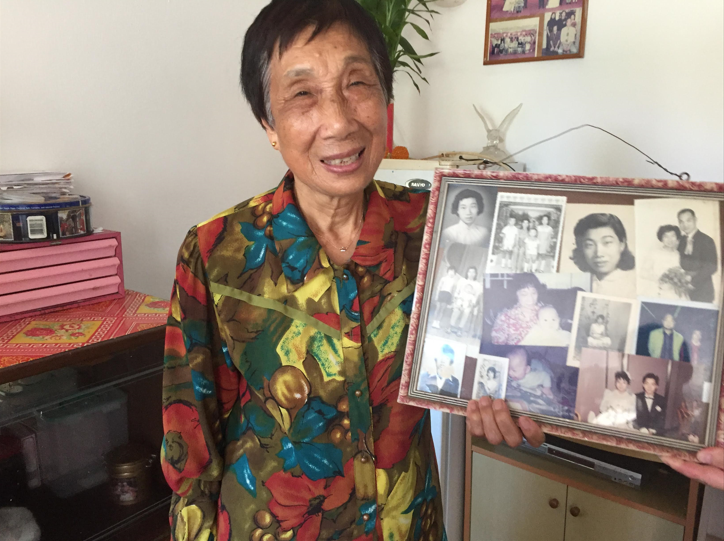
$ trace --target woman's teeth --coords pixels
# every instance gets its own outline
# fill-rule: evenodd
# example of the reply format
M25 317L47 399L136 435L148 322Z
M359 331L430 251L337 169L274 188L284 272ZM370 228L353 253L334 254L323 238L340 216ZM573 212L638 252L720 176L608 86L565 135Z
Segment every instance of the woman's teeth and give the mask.
M360 157L361 151L356 154L352 156L346 158L331 160L324 160L324 162L330 165L337 166L342 166L350 164L356 161Z

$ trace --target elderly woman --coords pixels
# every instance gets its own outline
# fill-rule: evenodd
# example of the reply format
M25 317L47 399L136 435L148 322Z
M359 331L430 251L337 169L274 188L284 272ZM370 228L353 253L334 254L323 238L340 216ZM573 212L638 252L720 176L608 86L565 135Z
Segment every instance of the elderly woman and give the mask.
M629 248L625 227L616 215L605 213L593 213L579 220L574 229L575 245L571 258L581 271L593 274L592 292L599 294L635 299L637 295L635 269L635 258Z
M170 515L173 540L217 541L348 539L443 539L441 495L427 411L396 402L428 195L371 180L384 154L387 103L391 100L392 74L383 36L374 22L355 0L273 0L258 16L246 34L242 56L242 87L253 111L290 170L278 186L191 228L180 250L168 324L164 374L162 467L173 492ZM472 432L495 442L521 443L523 433L535 443L542 443L541 429L528 418L515 424L503 402L471 401L468 421Z

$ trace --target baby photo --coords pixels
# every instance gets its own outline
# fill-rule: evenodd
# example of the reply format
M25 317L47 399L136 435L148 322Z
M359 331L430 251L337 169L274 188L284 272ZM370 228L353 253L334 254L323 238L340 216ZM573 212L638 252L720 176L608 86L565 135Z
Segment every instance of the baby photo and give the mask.
M488 396L494 399L505 399L508 375L508 357L496 357L485 355L480 355L478 359L477 368L475 375L472 398L476 400L484 396Z
M566 197L503 193L499 193L497 199L488 259L487 272L531 272L536 273L555 272L557 268L561 230L566 202Z
M574 420L576 395L578 382L578 368L566 366L566 348L523 346L506 346L500 345L495 347L493 356L508 358L508 378L506 392L506 400L510 409Z
M460 391L460 384L465 363L465 345L455 341L442 339L434 337L429 337L425 340L421 364L421 372L419 376L417 388L419 391L452 398L458 398Z
M484 284L483 327L481 353L489 353L493 345L514 345L560 347L567 347L571 344L572 324L578 292L591 292L591 277L587 274L536 274L530 273L508 274L497 274L486 274Z
M567 362L568 366L579 366L583 348L599 349L624 353L633 351L636 338L636 301L602 296L589 293L579 293L577 300L574 317L573 334Z

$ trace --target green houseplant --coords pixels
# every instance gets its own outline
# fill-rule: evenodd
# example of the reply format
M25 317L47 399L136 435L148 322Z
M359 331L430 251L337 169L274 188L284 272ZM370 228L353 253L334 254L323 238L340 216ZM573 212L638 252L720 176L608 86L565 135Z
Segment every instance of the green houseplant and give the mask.
M433 16L440 13L430 7L436 0L358 0L361 6L365 8L374 18L382 30L387 46L388 55L394 72L403 72L409 77L416 89L420 92L419 81L428 82L422 73L423 60L433 56L438 53L418 54L409 41L402 35L404 30L409 26L421 37L425 40L430 39L423 25L430 29ZM388 133L387 140L388 152L393 148L392 139L392 128L394 109L394 104L390 104L388 111Z

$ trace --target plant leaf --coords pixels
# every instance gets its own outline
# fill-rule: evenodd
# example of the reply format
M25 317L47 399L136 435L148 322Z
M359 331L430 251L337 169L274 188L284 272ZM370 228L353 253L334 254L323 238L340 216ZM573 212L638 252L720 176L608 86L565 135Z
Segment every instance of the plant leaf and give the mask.
M407 24L410 24L421 37L426 40L430 40L427 34L421 27L414 23L410 22Z

